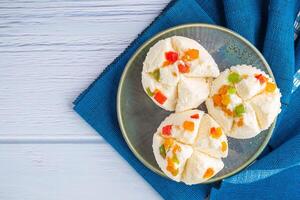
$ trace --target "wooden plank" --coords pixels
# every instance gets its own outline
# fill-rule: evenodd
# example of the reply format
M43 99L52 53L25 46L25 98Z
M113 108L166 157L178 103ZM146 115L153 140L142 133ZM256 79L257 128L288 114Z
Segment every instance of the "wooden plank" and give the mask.
M102 145L96 144L0 144L0 158L1 166L0 175L1 179L0 184L0 199L11 200L64 200L68 199L85 200L114 199L147 200L162 199L122 158L121 160L119 156L109 145L103 144Z
M165 0L137 1L126 0L94 1L55 1L47 0L43 1L35 0L21 1L0 1L0 8L0 98L0 136L6 134L10 136L15 135L36 135L40 137L55 135L93 135L91 129L72 111L72 102L77 95L90 84L109 63L126 48L131 41L141 32L169 1Z

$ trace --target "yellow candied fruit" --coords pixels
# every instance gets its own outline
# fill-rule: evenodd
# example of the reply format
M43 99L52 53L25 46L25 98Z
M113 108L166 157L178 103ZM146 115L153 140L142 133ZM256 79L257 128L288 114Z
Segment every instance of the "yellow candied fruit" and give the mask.
M244 79L248 78L248 75L247 74L243 74L242 77Z
M181 147L177 144L175 144L173 150L172 151L175 155L176 153L181 151Z
M242 116L238 121L237 124L238 127L242 127L244 124L244 120Z
M265 89L267 92L271 92L271 93L275 91L276 90L276 86L275 83L269 82L267 82Z
M203 176L204 180L205 179L211 178L214 174L214 172L213 168L208 168L205 172Z
M184 121L183 126L184 129L188 131L194 131L194 125L195 127L194 122L190 121Z
M165 139L164 143L164 147L167 152L173 144L174 142L174 140L172 138L169 138Z
M227 143L224 141L221 143L221 150L222 152L226 152L228 147Z
M220 96L222 97L221 103L225 106L229 105L230 103L230 96L228 95L224 95Z

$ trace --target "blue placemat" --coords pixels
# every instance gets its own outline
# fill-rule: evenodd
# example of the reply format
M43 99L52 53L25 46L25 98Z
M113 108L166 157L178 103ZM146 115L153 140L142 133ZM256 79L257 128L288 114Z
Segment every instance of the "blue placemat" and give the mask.
M299 187L300 180L299 173L294 174L299 169L299 160L300 150L297 146L299 139L297 125L300 121L299 108L299 91L294 92L292 99L293 76L295 72L295 60L300 58L295 56L299 54L298 47L295 55L294 30L293 26L300 3L295 0L238 0L223 0L180 0L171 2L161 13L131 44L121 55L114 60L90 86L74 102L74 110L113 146L128 163L166 199L202 199L209 195L211 187L219 185L201 185L187 186L181 183L170 181L155 174L143 166L133 155L123 139L117 122L116 103L116 98L118 83L124 67L129 59L138 47L155 34L170 27L186 23L201 22L225 26L241 34L261 50L272 68L277 81L283 95L282 102L284 106L284 111L281 115L278 125L268 148L263 157L249 168L241 173L224 181L219 189L212 189L211 199L227 199L226 196L231 199L248 198L244 195L256 193L264 193L272 191L266 188L269 183L282 188L291 190L278 196L285 199L299 195L298 188L288 187L284 184L278 184L284 178ZM276 199L275 191L268 196ZM290 150L294 154L287 154ZM290 121L287 126L286 120ZM285 159L281 159L284 154ZM283 143L289 139L289 142Z

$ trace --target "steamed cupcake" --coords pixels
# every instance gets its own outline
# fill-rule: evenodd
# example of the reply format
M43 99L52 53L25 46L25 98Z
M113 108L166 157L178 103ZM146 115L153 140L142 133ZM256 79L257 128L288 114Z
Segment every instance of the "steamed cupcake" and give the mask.
M207 180L217 174L222 169L224 165L221 158L227 157L228 151L228 144L226 136L219 124L215 121L207 114L199 110L189 110L183 112L170 114L165 120L163 120L153 138L153 151L157 162L162 171L171 179L177 181L182 181L188 184L193 184L200 183Z
M238 65L225 70L213 81L211 86L210 97L207 99L206 104L208 112L221 126L226 132L228 136L235 138L242 139L252 138L269 127L279 113L280 111L280 99L281 95L279 90L272 79L262 71L254 67L245 65Z
M207 78L212 77L217 77L219 74L219 70L217 65L212 57L205 48L200 45L197 41L184 37L178 36L174 36L160 41L150 48L143 64L142 79L142 84L145 91L152 100L159 106L169 111L178 111L178 112L195 108L205 101L209 94L209 86Z

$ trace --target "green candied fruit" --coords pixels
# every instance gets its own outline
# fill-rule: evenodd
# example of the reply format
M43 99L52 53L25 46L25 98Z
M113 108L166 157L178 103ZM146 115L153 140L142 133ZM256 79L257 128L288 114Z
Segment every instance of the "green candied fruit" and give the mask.
M147 87L146 90L147 94L151 97L154 95L153 91L152 93L149 87Z
M152 72L150 72L150 75L157 81L161 80L160 79L160 69L157 69Z
M241 76L237 73L235 72L233 72L229 74L228 77L228 81L233 84L236 83L240 82L242 80Z
M228 89L228 93L231 94L235 94L236 93L236 89L233 87L229 87Z
M161 145L159 148L160 155L165 159L166 157L166 153L164 145Z
M179 164L179 160L176 154L174 154L172 158L173 162L177 164Z
M243 116L241 115L246 112L245 108L243 104L239 104L241 105L237 105L234 109L235 116L239 117Z

